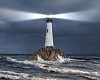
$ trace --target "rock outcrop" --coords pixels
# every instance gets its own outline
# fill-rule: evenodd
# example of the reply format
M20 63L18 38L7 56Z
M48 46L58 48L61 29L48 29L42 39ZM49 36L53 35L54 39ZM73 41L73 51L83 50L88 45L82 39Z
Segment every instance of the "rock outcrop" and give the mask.
M56 47L48 46L43 48L42 48L38 50L38 51L34 53L31 59L32 60L37 60L37 58L38 56L42 58L43 60L52 61L58 60L57 59L58 55L63 56L64 56L64 52L60 49L54 48Z
M0 80L14 80L9 78L3 77L1 77Z

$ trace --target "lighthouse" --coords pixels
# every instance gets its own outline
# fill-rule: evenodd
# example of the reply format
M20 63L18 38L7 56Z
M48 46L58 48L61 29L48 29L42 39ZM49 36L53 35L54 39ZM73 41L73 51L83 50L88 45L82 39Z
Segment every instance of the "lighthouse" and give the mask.
M54 47L53 38L52 23L52 19L51 15L48 15L47 17L46 24L47 24L46 28L46 32L45 43L45 48L46 46L50 46Z
M42 59L48 61L54 61L60 59L60 55L62 57L64 57L64 52L62 50L55 47L54 48L53 37L53 33L52 24L52 20L53 16L51 15L47 15L46 24L46 29L45 42L45 46L34 53L32 57L32 60L41 60Z

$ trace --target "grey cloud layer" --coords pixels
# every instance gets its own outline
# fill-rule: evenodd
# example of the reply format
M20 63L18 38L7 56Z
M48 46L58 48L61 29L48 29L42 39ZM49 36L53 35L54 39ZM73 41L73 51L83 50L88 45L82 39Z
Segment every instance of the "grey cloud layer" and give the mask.
M95 53L100 54L100 49L99 51L100 43L100 37L99 39L100 31L100 23L91 23L81 22L66 20L61 20L53 19L54 38L55 46L64 50L66 52L64 53L78 54L76 53L83 54L93 54ZM0 53L31 53L35 52L38 48L40 48L44 46L45 32L45 28L46 24L45 19L41 20L34 20L26 21L11 23L0 21ZM0 0L0 8L8 8L22 11L35 12L44 13L46 14L50 12L53 14L60 13L62 13L78 11L92 9L99 9L100 5L100 0ZM99 15L98 17L100 17Z

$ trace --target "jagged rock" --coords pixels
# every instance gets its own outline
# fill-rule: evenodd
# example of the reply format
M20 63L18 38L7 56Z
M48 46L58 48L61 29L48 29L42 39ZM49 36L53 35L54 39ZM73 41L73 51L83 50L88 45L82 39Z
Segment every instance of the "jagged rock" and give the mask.
M42 48L38 50L38 51L34 53L31 59L32 60L37 60L37 56L41 57L43 60L52 61L56 60L58 56L58 55L63 56L64 56L64 52L60 49L54 48L56 47L48 46L43 48Z
M11 80L13 79L2 77L1 76L0 80Z

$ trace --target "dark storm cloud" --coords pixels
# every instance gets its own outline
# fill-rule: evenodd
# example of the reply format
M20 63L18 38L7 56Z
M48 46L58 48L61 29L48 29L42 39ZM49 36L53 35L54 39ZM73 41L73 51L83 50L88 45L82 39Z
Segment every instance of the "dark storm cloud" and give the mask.
M99 0L93 1L95 0L87 0L89 1L85 0L41 0L43 1L33 0L28 1L26 0L1 0L0 3L1 8L2 7L16 9L21 10L25 10L26 11L27 10L35 12L49 13L48 12L56 13L60 12L59 13L70 11L77 11L83 9L97 8L98 7L99 9L99 5L100 1Z
M54 38L55 46L64 50L66 52L64 53L77 54L85 53L94 54L100 54L100 49L99 51L100 43L100 37L99 39L100 31L100 23L93 23L81 22L66 20L59 20L55 19L53 20ZM32 53L38 49L44 46L45 32L45 28L46 24L45 19L41 19L43 20L35 20L16 22L9 22L11 23L0 21L0 52L3 53ZM40 0L42 1L38 0L0 0L0 8L7 8L22 11L34 12L43 13L47 14L51 12L53 14L63 13L70 12L93 9L99 9L100 5L100 0ZM99 19L100 15L99 17L98 15L98 21Z

